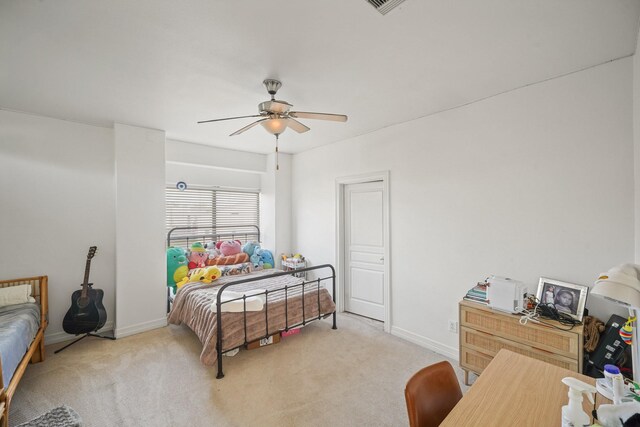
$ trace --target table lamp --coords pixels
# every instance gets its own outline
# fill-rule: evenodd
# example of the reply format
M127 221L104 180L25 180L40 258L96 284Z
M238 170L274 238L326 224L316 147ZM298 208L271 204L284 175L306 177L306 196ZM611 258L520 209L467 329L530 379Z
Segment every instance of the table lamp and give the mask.
M629 316L633 319L640 308L640 265L632 264L623 264L612 268L607 272L600 275L591 291L591 295L599 295L629 308ZM633 371L633 380L637 382L640 380L638 369L638 348L639 338L638 329L636 326L637 322L634 322L633 327L631 347Z

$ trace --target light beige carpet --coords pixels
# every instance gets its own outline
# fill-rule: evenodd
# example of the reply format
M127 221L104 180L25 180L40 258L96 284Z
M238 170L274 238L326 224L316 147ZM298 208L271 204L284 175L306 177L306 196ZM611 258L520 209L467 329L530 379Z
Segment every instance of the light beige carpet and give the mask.
M224 379L216 380L216 369L203 366L199 360L201 343L187 327L170 326L114 341L87 338L55 356L52 352L64 343L48 346L46 362L29 366L11 403L10 425L26 421L57 406L67 404L79 413L87 426L408 426L404 397L404 387L407 380L417 369L447 358L383 332L381 324L352 315L338 315L338 330L332 330L329 319L307 325L300 334L285 338L278 344L249 351L244 350L234 357L224 357ZM461 380L461 371L456 368Z

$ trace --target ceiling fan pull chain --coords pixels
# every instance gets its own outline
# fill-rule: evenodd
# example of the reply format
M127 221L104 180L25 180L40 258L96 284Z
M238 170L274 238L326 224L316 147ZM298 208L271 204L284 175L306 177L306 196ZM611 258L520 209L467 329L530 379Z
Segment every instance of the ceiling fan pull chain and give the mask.
M278 147L279 135L277 134L275 135L276 139L276 146L275 150L276 158L276 170L279 170L278 151L279 153Z

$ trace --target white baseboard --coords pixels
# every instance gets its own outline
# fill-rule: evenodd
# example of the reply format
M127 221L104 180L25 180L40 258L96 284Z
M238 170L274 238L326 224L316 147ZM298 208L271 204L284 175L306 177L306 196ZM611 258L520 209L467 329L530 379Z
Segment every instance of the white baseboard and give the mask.
M392 325L391 330L391 334L416 344L420 346L431 350L448 357L456 361L459 361L459 351L458 349L441 343Z
M163 318L132 325L124 327L118 327L114 330L114 334L117 338L121 338L132 335L140 333L154 329L167 326L167 317L161 317Z
M45 345L53 344L65 341L68 341L77 338L77 336L69 334L63 331L59 332L51 333L45 333ZM114 321L107 321L104 327L97 332L98 334L114 330Z

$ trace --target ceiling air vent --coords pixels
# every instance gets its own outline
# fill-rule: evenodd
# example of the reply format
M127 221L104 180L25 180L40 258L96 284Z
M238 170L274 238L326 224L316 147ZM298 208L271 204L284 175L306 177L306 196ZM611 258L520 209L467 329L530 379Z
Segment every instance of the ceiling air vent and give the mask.
M369 4L375 7L380 13L384 15L402 3L405 0L367 0Z

